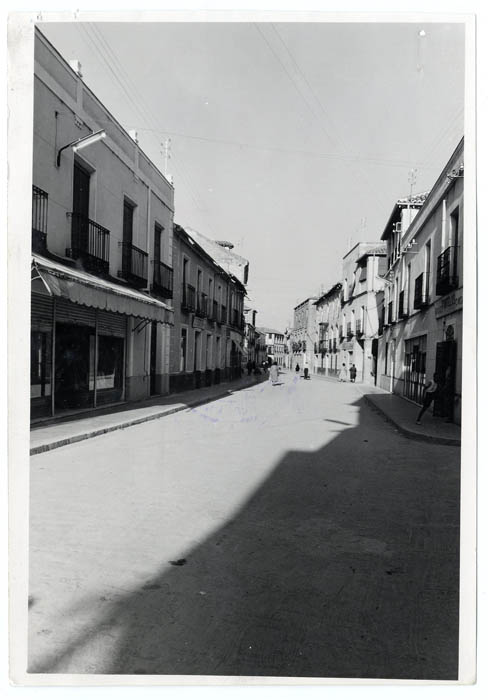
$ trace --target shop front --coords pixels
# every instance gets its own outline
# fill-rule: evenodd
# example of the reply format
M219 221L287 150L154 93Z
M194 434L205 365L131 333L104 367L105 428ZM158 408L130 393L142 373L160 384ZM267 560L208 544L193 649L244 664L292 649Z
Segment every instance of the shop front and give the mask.
M133 334L129 329L129 318L139 323L171 323L172 310L158 300L118 285L111 285L105 281L101 284L98 278L36 257L33 268L31 307L31 420L118 403L126 399L126 365L127 345L133 342Z

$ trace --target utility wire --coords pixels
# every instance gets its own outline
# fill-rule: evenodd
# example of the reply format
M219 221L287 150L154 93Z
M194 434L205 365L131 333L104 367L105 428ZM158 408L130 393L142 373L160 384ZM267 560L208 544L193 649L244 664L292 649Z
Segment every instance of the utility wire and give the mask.
M124 69L121 63L98 27L92 23L88 23L87 26L81 25L90 41L103 61L117 81L127 98L133 109L142 116L144 123L158 128L158 124L153 115L145 100ZM189 175L184 173L184 169L178 155L179 168L177 167L181 181L199 211L205 213L204 207L199 202L199 198L195 191L190 179ZM147 128L146 131L162 134L166 133L160 128L151 129ZM118 74L117 70L124 78L126 85L122 80ZM90 29L97 40L93 39L88 29ZM133 96L137 97L138 103L135 101ZM116 64L116 71L112 64ZM174 156L172 161L175 162Z

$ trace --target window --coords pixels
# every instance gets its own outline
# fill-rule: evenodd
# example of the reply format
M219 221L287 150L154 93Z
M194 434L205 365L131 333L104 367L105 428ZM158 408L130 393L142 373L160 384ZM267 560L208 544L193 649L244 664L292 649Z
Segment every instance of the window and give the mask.
M128 200L124 200L123 215L123 242L125 243L132 244L133 236L133 229L134 207Z
M180 364L179 371L182 372L186 370L187 346L187 331L186 327L181 329L180 346Z
M31 332L31 368L30 372L31 376L31 398L37 398L49 396L51 393L51 384L50 380L51 366L50 340L46 332Z
M389 342L385 343L385 359L384 374L387 375L388 375L388 359Z
M450 245L453 249L452 277L457 277L457 260L458 256L459 236L459 208L457 208L450 214Z
M161 261L161 241L163 228L159 224L155 223L154 232L154 259L156 263Z
M187 258L183 257L182 272L182 279L184 285L188 282L189 266L189 261Z

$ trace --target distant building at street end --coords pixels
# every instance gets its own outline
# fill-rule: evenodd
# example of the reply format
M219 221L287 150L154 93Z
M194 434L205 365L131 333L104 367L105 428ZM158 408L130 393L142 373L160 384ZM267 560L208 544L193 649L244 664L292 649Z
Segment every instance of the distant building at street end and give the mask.
M276 361L279 367L285 367L285 335L281 332L270 328L260 327L257 329L265 338L267 360L269 364L271 364Z
M339 350L338 367L345 365L348 372L353 363L357 369L356 381L375 384L378 352L378 338L379 318L376 295L383 290L384 282L382 276L386 269L386 244L383 242L361 243L354 246L343 258L343 276L341 306L341 317L339 325Z
M315 303L316 309L316 324L314 348L315 356L315 362L314 371L319 374L336 377L338 373L339 345L339 326L342 320L341 309L342 283L338 282L318 298Z
M31 420L67 415L88 409L168 393L170 329L173 323L173 278L172 255L174 188L82 80L79 68L75 71L36 28L34 50L34 114L32 206L31 365Z
M256 363L259 368L262 368L263 366L268 364L267 357L267 349L266 345L265 334L263 334L256 329L255 334L256 359Z
M244 306L244 339L243 343L244 347L244 352L242 358L242 362L243 368L249 372L253 367L257 366L256 333L256 322L257 310Z
M379 385L420 405L422 401L425 384L437 372L440 389L433 405L433 414L460 423L462 383L463 251L464 139L462 139L408 228L403 228L404 204L400 210L397 203L385 228L383 239L387 245L388 268L384 296L382 332L379 343Z
M297 364L301 370L306 363L311 373L315 360L314 353L316 308L315 304L317 297L313 296L306 299L297 305L294 309L293 329L291 335L292 367L295 368Z
M179 391L211 385L241 377L244 348L244 300L246 289L239 279L222 268L210 254L184 229L176 223L174 227L173 253L175 285L174 296L174 328L171 341L170 370L170 391Z

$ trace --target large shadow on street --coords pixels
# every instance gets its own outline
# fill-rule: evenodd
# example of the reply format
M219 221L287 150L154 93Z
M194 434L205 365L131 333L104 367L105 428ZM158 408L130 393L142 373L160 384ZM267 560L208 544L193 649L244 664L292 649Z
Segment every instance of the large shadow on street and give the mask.
M459 451L456 447L412 443L395 432L360 399L354 405L359 408L359 424L349 428L324 410L323 420L335 421L335 436L317 451L288 452L265 481L234 516L195 549L181 552L173 564L161 560L161 569L138 589L105 602L98 625L78 634L58 655L39 661L30 673L77 673L297 677L455 680L458 672L459 523ZM87 644L95 649L108 645L109 653L96 669L75 664ZM99 601L83 600L81 606L99 605Z

